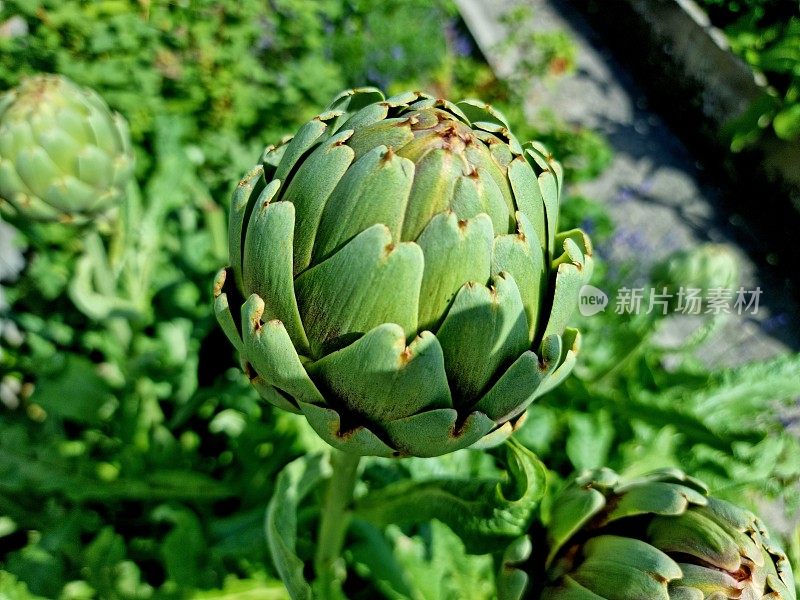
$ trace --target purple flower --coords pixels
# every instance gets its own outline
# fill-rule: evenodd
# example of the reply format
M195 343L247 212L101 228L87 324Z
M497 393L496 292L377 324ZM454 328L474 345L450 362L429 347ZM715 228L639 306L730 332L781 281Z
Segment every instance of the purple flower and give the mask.
M456 21L452 20L445 24L445 35L452 50L459 56L470 56L474 54L473 44L471 40L457 25Z
M622 187L619 191L614 199L615 202L625 202L630 200L634 198L634 194L633 190L629 187Z

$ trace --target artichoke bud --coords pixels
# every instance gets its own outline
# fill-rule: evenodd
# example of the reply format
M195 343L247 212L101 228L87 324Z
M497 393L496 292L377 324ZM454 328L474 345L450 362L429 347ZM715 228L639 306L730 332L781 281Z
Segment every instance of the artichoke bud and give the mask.
M586 472L555 498L542 547L546 549L541 561L545 572L533 574L527 597L545 600L701 600L705 599L796 600L792 570L785 553L771 541L761 521L750 512L710 496L704 484L676 469L661 470L627 481L608 469Z
M652 278L655 286L659 291L663 289L674 296L681 290L697 289L705 293L712 289L735 290L740 284L739 266L736 256L730 248L721 244L706 243L674 254L653 268Z
M133 172L133 158L127 124L121 116L111 111L103 99L91 89L80 87L63 77L54 75L40 75L24 79L21 84L0 96L0 209L17 220L52 221L82 223L113 210L122 199Z
M592 273L591 243L582 232L556 233L563 170L540 143L519 144L501 113L477 101L454 103L413 91L389 98L371 87L344 92L292 137L266 149L259 164L246 175L232 195L229 234L231 267L220 274L215 287L217 317L241 356L247 373L263 397L280 407L304 414L316 431L333 446L353 453L390 456L435 456L478 443L496 443L509 436L532 400L567 376L574 363L579 341L577 331L565 328L577 302L578 291Z

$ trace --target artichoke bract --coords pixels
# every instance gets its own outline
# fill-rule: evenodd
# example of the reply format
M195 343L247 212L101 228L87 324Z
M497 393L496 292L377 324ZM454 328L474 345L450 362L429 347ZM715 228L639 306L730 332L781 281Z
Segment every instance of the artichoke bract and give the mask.
M13 217L41 221L84 222L113 208L122 199L133 172L133 158L127 124L121 116L111 111L103 99L92 90L78 86L65 78L54 75L40 75L23 80L21 84L0 96L0 209Z
M675 469L661 470L626 482L607 468L581 475L555 499L547 528L544 585L527 597L545 600L718 600L796 600L792 570L785 553L771 541L761 521L750 512L711 496L703 483Z
M271 146L234 192L230 217L230 269L221 271L215 284L216 316L242 358L244 369L263 398L282 408L304 414L317 433L335 448L364 455L397 456L436 456L475 444L498 442L510 435L530 403L566 377L575 362L580 335L565 326L592 271L591 243L580 230L557 233L562 168L539 143L519 144L501 113L477 101L453 103L413 91L386 99L378 89L364 88L341 93L325 110L277 147Z

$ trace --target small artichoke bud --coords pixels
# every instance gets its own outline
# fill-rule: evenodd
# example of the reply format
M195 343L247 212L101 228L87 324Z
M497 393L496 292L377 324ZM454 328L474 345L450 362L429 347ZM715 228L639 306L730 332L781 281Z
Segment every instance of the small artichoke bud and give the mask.
M541 558L525 563L509 552L508 557L530 575L525 596L507 595L500 600L523 597L533 600L796 600L794 578L787 556L769 537L762 522L750 512L727 502L710 496L704 484L676 469L659 470L634 479L624 480L607 468L582 474L554 499L551 514L540 540Z
M690 289L701 290L703 296L713 289L734 290L739 286L739 267L737 259L732 250L725 245L708 243L676 253L655 267L652 274L655 288L659 291L666 287L667 292L677 297L681 289L685 292Z
M510 435L533 400L559 383L572 370L579 344L579 333L566 325L577 304L578 291L592 273L592 250L588 237L579 230L556 232L563 170L540 143L519 144L501 113L477 101L454 103L412 91L388 99L372 87L343 92L328 108L278 147L267 147L262 159L240 183L233 196L229 230L230 268L220 273L215 288L217 318L241 356L247 375L265 399L285 409L304 414L317 433L331 445L354 454L390 456L436 456L475 444L497 443Z
M54 75L40 75L23 80L21 84L0 96L0 209L15 220L52 221L82 223L108 212L120 202L133 173L133 158L127 124L121 116L111 111L103 99L91 89L80 87L63 77Z

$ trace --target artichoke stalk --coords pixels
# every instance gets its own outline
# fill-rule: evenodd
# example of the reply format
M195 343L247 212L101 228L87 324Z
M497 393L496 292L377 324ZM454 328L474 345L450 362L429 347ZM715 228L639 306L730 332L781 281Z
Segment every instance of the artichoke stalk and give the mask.
M539 547L544 549L539 561L524 562L532 547L523 540L510 547L501 581L502 600L521 597L547 600L796 600L793 574L786 555L769 537L762 522L750 512L710 496L705 484L675 469L660 470L635 479L624 480L611 470L601 469L584 473L554 499L552 511ZM530 588L525 595L519 592L527 579L526 567L538 563L545 568L538 571L532 568Z
M133 157L127 125L123 117L112 112L102 98L92 90L78 86L64 77L53 75L40 75L24 79L21 84L0 96L0 209L13 219L83 223L110 211L121 201L133 173Z
M242 180L233 195L229 231L230 267L220 272L215 283L215 313L227 335L239 352L245 372L264 398L278 407L305 415L314 430L333 447L361 455L398 456L436 456L472 445L500 443L517 427L530 403L564 379L574 364L579 345L579 332L566 326L592 270L591 243L581 230L556 233L563 175L561 167L539 143L519 144L502 113L475 100L455 103L410 91L387 99L377 88L363 88L344 92L292 137L266 149L260 162Z

